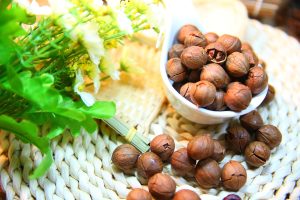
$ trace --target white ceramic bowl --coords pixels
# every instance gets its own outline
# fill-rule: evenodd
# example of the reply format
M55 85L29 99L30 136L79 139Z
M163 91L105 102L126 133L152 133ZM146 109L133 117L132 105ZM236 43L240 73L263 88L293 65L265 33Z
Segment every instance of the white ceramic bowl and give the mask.
M259 94L252 98L249 106L244 110L240 112L228 111L214 111L208 110L204 108L199 108L195 105L183 97L174 89L172 85L173 81L168 78L166 71L166 64L168 60L168 51L175 42L176 40L176 35L178 31L183 25L188 24L192 24L196 26L203 32L205 32L197 20L197 15L196 15L192 5L188 6L186 1L174 0L173 4L169 6L171 7L168 12L166 23L165 37L162 49L161 55L160 66L160 70L164 85L164 88L168 99L177 112L189 120L201 124L217 124L222 123L230 119L250 112L255 109L261 104L265 97L267 93L268 88L266 88ZM182 2L186 3L183 7Z

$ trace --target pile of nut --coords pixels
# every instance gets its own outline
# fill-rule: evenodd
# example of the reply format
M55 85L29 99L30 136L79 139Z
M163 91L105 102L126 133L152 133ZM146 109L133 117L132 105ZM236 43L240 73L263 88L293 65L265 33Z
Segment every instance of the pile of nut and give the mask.
M169 78L174 81L173 86L181 95L199 107L204 107L210 110L221 111L228 109L238 112L247 108L252 100L252 97L262 92L268 86L268 77L258 58L252 48L248 43L242 43L239 38L226 34L219 37L217 34L213 33L202 34L194 25L185 25L179 31L177 35L178 44L174 44L169 51L168 55L169 59L166 66L166 70Z
M246 183L247 175L245 168L237 161L231 160L224 165L222 170L218 163L223 160L227 149L239 154L244 154L246 162L252 167L258 167L264 165L270 156L270 151L281 143L282 136L279 130L273 125L264 125L262 118L257 111L253 111L240 117L240 123L230 125L225 136L225 144L220 140L212 139L209 134L205 134L197 136L190 140L186 148L181 148L175 151L175 144L173 138L166 134L158 135L151 141L150 146L151 152L147 152L142 154L134 147L128 144L124 144L116 148L112 156L112 162L125 173L131 173L134 168L137 168L138 175L148 182L149 192L142 189L134 189L127 195L127 200L151 200L153 195L156 200L169 199L183 199L200 200L199 196L195 192L188 190L181 190L175 193L176 185L174 181L169 175L162 173L164 163L170 162L173 172L178 176L193 178L194 177L200 187L206 189L215 188L221 186L225 189L231 191L237 191ZM232 195L223 199L233 199ZM235 199L240 199L235 195Z

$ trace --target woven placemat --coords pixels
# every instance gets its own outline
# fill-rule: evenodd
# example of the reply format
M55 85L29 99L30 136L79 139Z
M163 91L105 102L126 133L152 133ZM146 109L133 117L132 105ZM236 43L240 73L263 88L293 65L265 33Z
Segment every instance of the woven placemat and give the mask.
M111 155L113 151L122 141L119 136L109 130L102 133L89 135L85 133L74 139L67 133L55 139L52 144L55 161L46 176L37 180L28 180L28 175L33 166L41 161L41 154L35 147L22 143L6 132L0 133L0 167L1 183L9 199L79 199L83 200L94 199L124 199L132 187L145 187L138 180L134 174L130 176L124 174L113 167L111 163ZM299 91L300 81L298 77L300 73L299 63L300 59L300 46L298 42L281 31L254 21L250 21L246 37L248 41L252 43L259 56L266 61L270 83L275 86L277 93L275 101L259 110L265 122L275 125L281 130L283 137L281 145L272 151L271 158L265 166L255 169L249 169L245 163L243 156L228 154L222 162L221 166L230 159L241 161L247 170L248 177L246 185L237 193L244 199L300 199L300 106L300 96ZM164 132L174 137L176 141L176 148L186 146L187 142L196 134L211 133L214 138L222 137L227 124L215 126L204 126L191 123L176 113L170 105L166 105L161 110L159 115L150 126L149 139ZM177 184L177 190L184 188L190 188L199 194L203 200L220 199L229 193L221 189L201 190L194 181L179 177L173 176ZM163 171L173 174L168 164Z

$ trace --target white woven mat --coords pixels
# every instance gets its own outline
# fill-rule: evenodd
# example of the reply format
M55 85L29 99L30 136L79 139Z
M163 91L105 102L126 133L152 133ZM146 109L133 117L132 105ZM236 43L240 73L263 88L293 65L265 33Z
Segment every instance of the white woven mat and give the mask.
M111 162L111 154L115 147L121 143L117 135L109 132L90 135L84 134L74 139L70 135L65 134L56 139L52 144L55 162L46 176L37 180L28 180L28 174L32 166L40 162L41 156L37 149L27 144L23 144L14 138L12 134L0 133L0 161L1 181L8 199L79 199L83 200L94 199L119 199L125 198L131 187L143 187L134 175L128 176L112 167ZM272 151L271 158L265 166L255 169L249 169L245 163L243 156L227 155L221 165L231 159L241 161L247 170L248 177L246 185L237 193L244 199L299 199L300 195L300 107L300 81L299 77L300 71L300 44L294 39L289 37L284 33L276 29L261 24L255 21L251 21L247 33L248 41L252 43L256 52L267 62L267 70L270 77L270 83L275 86L277 93L275 101L266 107L260 108L259 110L265 122L278 126L284 136L281 145ZM157 134L164 132L176 138L176 148L186 146L187 142L193 135L210 132L214 137L220 137L226 128L226 124L215 126L202 126L194 124L184 119L175 112L169 105L162 109L160 114L150 126L149 139L153 138ZM177 184L177 190L183 188L190 188L200 194L202 199L220 199L229 193L221 189L201 190L193 181L173 176ZM172 173L169 165L164 168L165 172Z

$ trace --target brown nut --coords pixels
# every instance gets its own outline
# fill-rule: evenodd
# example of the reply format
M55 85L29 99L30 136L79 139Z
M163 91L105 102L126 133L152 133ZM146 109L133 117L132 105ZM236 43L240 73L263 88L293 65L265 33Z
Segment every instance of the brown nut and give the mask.
M181 60L178 58L170 58L172 59L168 60L166 69L167 73L171 80L173 80L175 82L180 82L184 80L186 78L187 72L186 68L181 64Z
M207 33L204 35L206 39L207 43L208 44L216 42L219 37L216 33L210 32L208 33Z
M193 25L187 24L189 25L186 25L182 26L178 32L177 36L177 40L181 43L183 44L186 36L190 33L194 31L199 31L197 27Z
M185 48L183 44L174 44L171 48L168 53L168 57L169 59L174 58L180 58L181 54L184 49Z
M242 52L245 56L247 59L249 63L249 67L251 68L258 65L258 58L255 53L254 51L247 49L246 50L242 50Z
M112 161L114 165L125 172L128 172L136 166L136 163L140 154L140 152L133 146L129 144L125 144L118 146L114 151L112 155Z
M151 194L147 191L143 189L139 188L134 188L136 189L131 190L128 195L127 194L126 200L152 200Z
M270 103L270 102L274 100L276 92L275 93L275 88L271 85L269 83L267 95L266 96L262 103L262 105L266 105Z
M238 112L243 110L247 108L249 105L252 99L252 97L251 90L246 86L238 82L233 82L228 85L227 90L224 97L225 104L232 110Z
M194 191L186 189L181 189L183 190L178 190L180 191L176 192L173 198L173 200L201 200L200 198Z
M185 176L191 174L193 171L195 167L196 161L189 157L187 152L187 148L181 148L173 153L171 157L171 162L172 169L174 169L177 175L181 176Z
M227 133L225 136L225 138L229 148L235 152L240 154L243 153L246 147L250 141L251 139L250 135L247 130L240 125L238 124L233 124L227 129Z
M207 158L207 159L199 161L197 164L195 172L195 178L198 183L200 187L207 189L218 187L220 182L221 170L217 162L214 160L210 158Z
M195 83L189 83L191 82L184 84L180 89L180 95L186 98L187 100L192 101L191 98L191 93L192 85Z
M267 146L268 145L271 150L276 147L281 143L282 139L282 135L278 128L272 125L265 125L258 129L256 137L258 141L264 142Z
M228 55L234 52L240 52L241 50L241 41L237 37L225 34L221 36L220 36L217 41L218 42L222 43L225 48L227 52L227 56Z
M181 61L187 68L192 69L198 69L202 68L203 65L206 64L208 57L207 59L207 55L205 51L202 47L195 46L191 46L184 49L181 55Z
M245 150L245 159L248 164L255 167L259 167L265 164L268 159L269 159L270 155L270 149L265 143L257 141L254 141L247 146Z
M199 70L190 70L190 72L188 74L188 79L187 77L188 82L190 82L194 83L199 81L200 79L200 75L201 71Z
M176 185L174 180L168 175L167 174L157 173L149 179L148 184L149 191L154 198L158 200L171 200L174 195L176 189Z
M174 82L172 85L175 90L179 93L180 93L180 91L181 87L185 84L182 82Z
M264 69L260 67L254 67L249 70L249 72L248 77L245 83L250 89L253 95L254 94L258 94L264 90L267 87L268 83L268 77Z
M192 31L194 32L190 32L185 38L184 43L185 47L193 46L197 46L205 48L205 47L207 44L205 36L199 31Z
M263 120L260 114L255 110L254 110L250 112L244 115L243 115L239 118L240 120L241 125L249 131L255 131L257 130L264 125Z
M213 103L214 100L216 95L216 90L215 86L211 83L203 80L204 81L200 81L191 85L190 94L191 101L197 106L200 107L204 107L208 106Z
M192 159L197 160L202 160L206 158L208 158L212 156L214 152L214 144L213 139L209 136L211 135L200 135L202 136L198 136L194 137L191 141L189 141L187 148L188 154Z
M221 89L226 87L230 82L230 78L229 77L225 71L220 65L213 63L209 64L204 66L201 73L200 78L200 80L203 80L208 81L214 84L217 89Z
M150 148L152 152L156 154L160 157L162 161L167 161L173 153L175 148L175 144L173 138L166 134L162 134L157 136L150 142Z
M249 50L253 51L253 50L252 46L248 43L246 42L242 42L241 48L242 52L244 50Z
M224 166L221 173L221 180L224 188L228 190L234 191L238 191L246 182L247 178L247 174L245 169L239 162L232 160L227 163Z
M249 68L249 63L245 55L236 51L228 56L226 63L226 69L229 75L237 78L242 77L248 74Z
M208 60L211 62L219 64L221 64L225 62L227 58L227 55L225 47L219 42L213 42L215 43L211 43L206 46L205 49L208 56Z
M224 146L221 142L217 140L213 140L214 142L214 152L212 156L210 157L213 159L217 161L218 162L222 161L224 159L226 150Z
M217 90L215 99L212 104L206 107L207 109L212 110L219 111L223 111L227 108L226 107L224 100L224 96L226 94L222 91L218 91Z
M163 168L163 164L160 158L154 153L150 152L146 152L139 157L137 163L137 170L138 174L144 178L148 178L154 175L154 174L162 172Z

